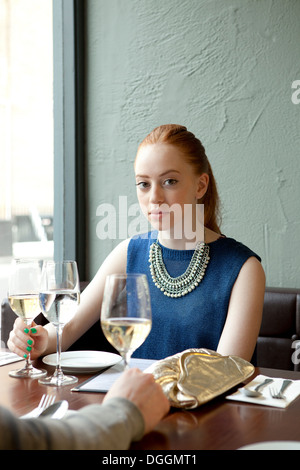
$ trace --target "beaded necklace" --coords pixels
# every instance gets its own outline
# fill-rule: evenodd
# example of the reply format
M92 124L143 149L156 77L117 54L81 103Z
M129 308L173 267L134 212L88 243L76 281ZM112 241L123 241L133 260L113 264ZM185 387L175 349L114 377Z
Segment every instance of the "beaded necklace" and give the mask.
M149 259L150 267L150 271L153 281L157 288L161 290L167 297L177 298L186 295L197 287L203 278L209 261L209 246L203 242L197 242L196 247L188 267L184 273L177 277L173 278L168 273L163 260L161 247L156 240L150 247Z

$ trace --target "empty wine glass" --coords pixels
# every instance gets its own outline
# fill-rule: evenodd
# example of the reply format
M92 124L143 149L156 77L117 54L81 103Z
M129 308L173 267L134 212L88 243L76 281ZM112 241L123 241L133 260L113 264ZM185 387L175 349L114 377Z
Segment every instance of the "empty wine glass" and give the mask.
M61 365L61 348L62 332L65 324L69 322L76 312L76 308L79 303L80 299L79 278L77 269L77 265L75 261L64 261L60 262L48 261L43 264L40 293L39 297L41 306L44 316L56 327L57 341L57 362L56 369L53 375L39 380L40 383L46 385L59 386L72 384L77 382L78 378L73 376L65 375L62 370Z
M31 326L34 319L41 311L39 303L39 292L41 277L41 261L37 260L21 259L16 259L12 261L8 287L8 300L11 308L17 315L23 319L29 329ZM25 355L26 361L25 367L19 370L12 371L8 372L10 376L20 378L37 378L46 375L46 371L34 368L31 362L30 355L30 345L28 345L28 353Z
M152 326L152 322L149 287L146 275L142 274L114 274L107 276L105 286L101 312L101 326L105 336L108 340L120 353L124 361L125 369L129 368L129 361L132 354L145 340L150 332Z

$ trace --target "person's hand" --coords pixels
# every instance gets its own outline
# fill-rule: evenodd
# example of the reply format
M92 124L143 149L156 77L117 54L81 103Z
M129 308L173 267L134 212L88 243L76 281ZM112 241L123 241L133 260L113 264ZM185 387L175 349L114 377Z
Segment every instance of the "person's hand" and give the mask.
M105 401L113 397L122 397L127 399L137 406L143 416L145 425L145 433L150 432L168 412L171 407L167 398L164 394L161 386L156 383L152 374L141 372L139 369L133 368L125 371L122 375L113 385L103 400Z
M48 341L48 333L46 329L39 325L33 324L29 328L19 316L15 321L13 329L10 333L7 345L10 350L15 353L24 358L30 353L31 359L35 359L41 356L46 349Z

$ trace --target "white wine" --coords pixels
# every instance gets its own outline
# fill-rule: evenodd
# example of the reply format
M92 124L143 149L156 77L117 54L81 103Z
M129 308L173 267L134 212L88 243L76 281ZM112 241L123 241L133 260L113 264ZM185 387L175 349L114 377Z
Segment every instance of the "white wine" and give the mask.
M39 300L39 294L25 294L23 295L10 295L8 298L10 306L15 313L24 320L33 320L41 311Z
M44 315L53 325L58 326L58 325L63 326L70 321L76 311L76 307L79 303L79 292L61 291L52 291L48 292L40 293L39 300L40 298L40 304Z
M121 317L119 318L109 318L101 321L102 328L105 335L108 340L120 353L127 352L133 352L142 344L148 335L151 329L151 320L144 318L133 318Z

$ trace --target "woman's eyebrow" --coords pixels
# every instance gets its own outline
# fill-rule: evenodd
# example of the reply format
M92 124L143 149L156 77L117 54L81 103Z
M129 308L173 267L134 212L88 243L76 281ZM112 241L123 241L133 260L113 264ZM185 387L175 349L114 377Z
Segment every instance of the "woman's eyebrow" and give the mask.
M161 177L169 173L179 173L177 174L181 173L179 171L174 169L169 169L171 170L168 170L160 174L159 177ZM149 178L149 176L147 175L138 174L134 176L137 176L135 177Z

